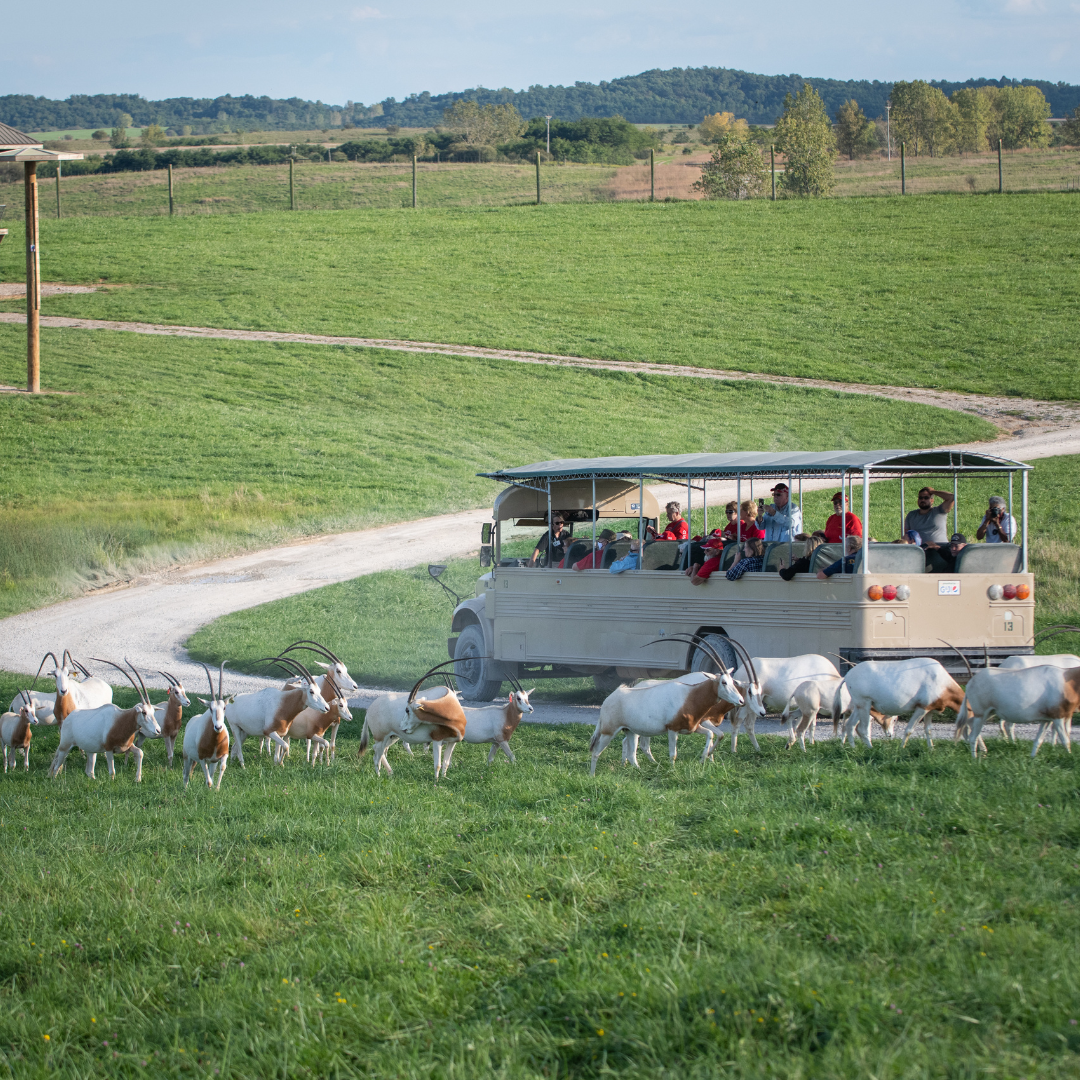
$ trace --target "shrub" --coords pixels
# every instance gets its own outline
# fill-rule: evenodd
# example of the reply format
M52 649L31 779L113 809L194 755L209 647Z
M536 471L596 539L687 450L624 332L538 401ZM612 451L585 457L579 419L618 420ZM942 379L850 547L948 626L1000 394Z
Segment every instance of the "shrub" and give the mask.
M109 137L109 133L103 129L97 129L92 133L91 138L95 141L106 141Z

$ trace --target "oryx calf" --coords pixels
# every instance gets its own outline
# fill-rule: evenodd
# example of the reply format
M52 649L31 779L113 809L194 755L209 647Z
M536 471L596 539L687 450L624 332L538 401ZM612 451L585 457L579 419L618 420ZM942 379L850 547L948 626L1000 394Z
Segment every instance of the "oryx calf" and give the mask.
M22 752L24 759L24 770L29 771L29 752L32 735L31 725L38 724L35 703L29 692L25 691L15 701L23 700L18 712L8 712L0 716L0 736L4 757L4 773L16 767L18 753Z
M142 750L134 745L135 736L141 732L147 737L154 738L160 734L160 728L141 677L135 669L131 667L138 678L138 684L125 669L109 661L100 660L96 662L107 663L124 673L140 695L140 703L133 708L123 709L111 703L90 709L78 710L67 715L62 724L59 745L50 768L50 776L54 778L58 776L72 747L77 746L86 754L86 774L93 780L97 753L105 752L110 778L115 779L114 753L132 752L136 763L136 782L141 782Z
M185 790L197 761L202 767L208 788L213 786L213 772L217 772L216 790L220 790L229 755L230 741L225 721L226 713L226 700L222 692L223 662L219 666L218 692L215 696L212 678L208 668L203 663L210 689L210 700L198 699L208 706L205 712L189 720L184 733L183 750L183 783Z
M491 765L500 749L512 763L517 761L509 745L509 740L525 715L534 711L528 698L535 689L525 692L516 678L510 678L514 689L505 704L482 707L463 707L466 723L463 742L481 744L490 743L491 747L486 764ZM447 748L442 773L444 778L449 767L451 758L457 743L451 741Z
M311 709L304 709L294 719L289 729L289 739L306 740L307 748L307 760L313 765L317 764L319 754L325 754L326 765L331 764L333 743L322 736L330 727L336 727L344 720L351 720L352 716L344 693L337 688L329 672L325 677L323 695L330 705L328 711L322 712ZM327 688L331 690L334 696L326 699ZM314 743L314 756L311 749Z
M359 684L353 679L346 666L331 650L315 641L305 639L294 643L282 651L281 655L286 655L294 649L302 649L321 655L331 663L315 662L324 669L325 674L315 678L327 701L332 701L335 694L343 695L360 689ZM342 719L351 719L351 715L347 717L340 716L329 725L330 761L336 757L336 736ZM310 744L308 748L310 755Z

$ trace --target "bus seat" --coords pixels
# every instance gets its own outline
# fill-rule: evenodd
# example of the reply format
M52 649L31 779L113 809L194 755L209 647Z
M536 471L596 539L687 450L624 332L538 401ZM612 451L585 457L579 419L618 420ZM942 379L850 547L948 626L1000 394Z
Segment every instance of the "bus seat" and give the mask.
M722 554L720 567L720 571L725 572L733 566L738 559L741 551L742 545L736 541L728 541L725 544Z
M608 544L605 548L602 559L602 569L608 569L616 561L623 558L628 553L631 541L623 540Z
M642 560L642 570L680 570L681 560L679 549L680 541L658 541L647 545L644 549Z
M573 541L563 564L563 569L571 569L576 562L586 557L590 552L592 545L591 540L577 540Z
M970 544L961 550L957 556L954 569L954 573L985 573L1008 574L1019 572L1022 564L1022 551L1020 545L999 543L979 543Z
M840 559L842 552L842 545L838 543L829 543L818 546L813 553L808 573L816 573Z
M871 574L924 574L926 564L925 553L921 547L913 545L884 543L871 543L869 563ZM861 550L855 566L855 574L863 573Z
M787 566L796 560L804 556L806 545L804 541L794 541L790 543L782 541L770 543L767 547L763 567L763 572L775 572L779 570L781 561Z

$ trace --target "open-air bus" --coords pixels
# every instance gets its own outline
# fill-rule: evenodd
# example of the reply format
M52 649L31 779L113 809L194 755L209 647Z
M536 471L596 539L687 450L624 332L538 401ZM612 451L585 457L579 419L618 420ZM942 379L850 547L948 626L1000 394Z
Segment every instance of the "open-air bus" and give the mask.
M1028 464L973 452L884 450L865 452L688 454L551 461L479 474L507 485L495 499L493 521L484 525L481 563L492 568L477 581L476 595L455 607L448 647L464 696L480 701L495 697L508 674L523 679L592 676L602 690L639 677L672 677L694 670L714 670L704 651L676 641L647 644L675 634L704 635L733 668L738 658L727 638L735 638L754 656L792 656L809 652L835 655L840 669L863 660L934 656L955 674L966 670L954 647L976 666L1010 655L1033 653L1033 577L1028 571ZM685 574L690 546L671 540L644 544L640 568L613 575L606 567L626 553L630 541L608 544L601 569L574 572L571 564L589 553L603 521L636 519L638 539L647 540L646 525L656 526L660 508L646 484L665 483L685 487L687 503L707 507L708 482L734 483L737 495L783 480L793 501L802 503L804 481L836 480L849 497L854 481L861 481L863 537L853 572L819 580L815 572L840 558L842 545L821 545L807 572L784 581L776 570L802 556L804 545L795 539L767 545L763 570L729 582L721 571L696 588ZM902 530L905 482L937 486L948 476L955 496L961 477L1007 478L1008 511L1013 521L1013 474L1021 473L1021 543L969 543L948 575L927 572L925 550L915 545L870 541L868 524L873 481L899 479ZM546 528L550 544L553 514L579 530L563 565L538 568L502 554L505 526ZM726 570L738 555L737 544L725 548L720 571Z

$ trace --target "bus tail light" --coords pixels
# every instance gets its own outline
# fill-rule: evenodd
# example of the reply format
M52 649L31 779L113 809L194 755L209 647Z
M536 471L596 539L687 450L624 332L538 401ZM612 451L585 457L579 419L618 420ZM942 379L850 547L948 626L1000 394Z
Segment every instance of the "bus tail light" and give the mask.
M1008 584L1003 587L1002 595L1005 600L1014 600L1017 596L1017 587L1012 584Z
M867 591L867 596L872 601L884 600L889 601L906 601L910 596L910 588L906 585L897 586L889 585L871 585Z
M1004 594L1003 586L997 584L993 584L988 589L988 596L993 601L1001 600Z
M896 599L900 601L907 601L910 596L910 587L905 584L896 588Z
M890 585L885 585L882 589L882 598L886 601L891 601L897 599L897 587Z
M880 585L872 585L867 591L868 598L872 601L876 601L882 599L884 590Z
M1016 594L1015 592L1016 599L1025 600L1030 596L1031 592L1030 587L1026 584L1023 583L1016 586Z

